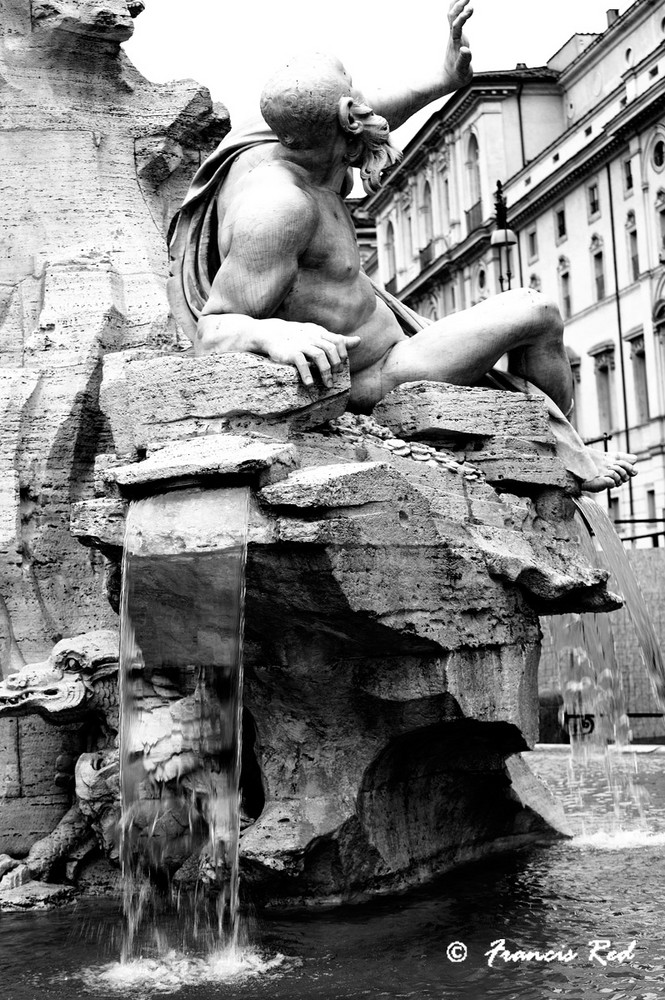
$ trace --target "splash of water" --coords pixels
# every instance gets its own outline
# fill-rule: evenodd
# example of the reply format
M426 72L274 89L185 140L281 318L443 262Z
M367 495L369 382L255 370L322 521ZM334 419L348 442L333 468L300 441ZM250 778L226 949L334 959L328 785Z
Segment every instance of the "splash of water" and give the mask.
M166 952L158 958L136 959L87 969L80 975L84 985L93 993L126 995L131 991L131 996L151 996L162 993L171 995L182 988L211 987L223 985L237 985L260 976L264 977L286 972L299 964L299 960L287 959L281 953L269 958L250 948L226 949L204 957L187 956L175 951Z
M215 952L222 948L231 962L239 943L238 898L244 589L249 490L240 488L220 490L191 489L175 491L133 503L128 514L124 549L120 661L121 855L124 891L125 929L122 962L172 953Z

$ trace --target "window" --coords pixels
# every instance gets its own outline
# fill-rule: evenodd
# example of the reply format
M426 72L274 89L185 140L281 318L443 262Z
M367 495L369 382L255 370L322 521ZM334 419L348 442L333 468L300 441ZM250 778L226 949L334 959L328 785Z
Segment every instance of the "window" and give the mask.
M659 260L661 264L665 263L665 189L660 188L657 193L656 203L659 247Z
M633 281L637 281L640 273L637 240L637 234L635 229L629 231L629 251L631 266L631 270Z
M603 252L599 251L593 255L594 267L594 276L596 288L596 300L601 302L605 297L605 287L604 264Z
M480 202L481 198L481 188L479 158L479 148L476 136L472 134L469 138L466 163L468 187L470 204L473 206Z
M623 169L624 191L627 194L632 193L634 186L634 180L632 170L632 162L630 157L623 162Z
M424 186L421 210L423 221L423 246L427 247L433 242L433 218L432 197L430 184L426 181Z
M652 154L652 163L655 169L659 171L662 170L665 163L665 141L660 138L654 143Z
M610 344L599 348L591 352L594 359L594 368L598 409L599 424L601 433L608 433L615 428L615 368L614 345Z
M635 219L635 213L631 211L627 214L626 227L628 243L629 270L632 281L638 281L640 272L638 250L637 233Z
M600 207L598 182L596 180L587 186L587 195L588 215L591 220L600 214Z
M572 315L571 280L570 279L570 264L567 257L561 256L558 263L559 284L561 307L562 314L564 319L569 319Z
M561 283L561 290L562 310L564 319L569 319L572 314L572 308L570 288L570 276L567 271L561 273L560 279Z
M446 177L443 184L443 191L444 211L446 227L451 225L451 212L450 189L450 183L448 178Z
M653 325L655 340L655 346L659 353L660 371L665 370L665 301L659 301L655 307L653 315Z
M595 293L596 301L602 301L605 297L605 279L604 264L603 243L602 239L598 234L594 234L591 241L591 247L593 275L595 286Z
M527 250L528 262L531 263L537 259L538 255L538 250L537 231L535 227L532 229L527 231Z
M633 375L633 381L637 419L639 423L645 423L650 419L644 338L643 332L630 339L630 356Z
M562 207L555 210L555 235L557 243L564 240L567 236L565 209Z
M385 249L386 263L388 274L388 280L392 280L396 274L396 266L395 237L393 224L389 221L387 226L386 233Z

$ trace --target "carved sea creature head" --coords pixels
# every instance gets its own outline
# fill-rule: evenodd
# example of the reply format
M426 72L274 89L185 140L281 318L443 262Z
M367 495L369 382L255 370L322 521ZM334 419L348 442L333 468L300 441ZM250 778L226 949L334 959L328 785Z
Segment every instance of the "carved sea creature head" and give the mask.
M261 95L261 114L284 146L294 150L313 150L327 147L333 138L341 132L347 143L346 162L360 168L364 186L368 193L378 188L382 171L400 158L401 154L392 143L387 120L376 114L352 84L352 79L338 58L318 52L292 57L269 79Z
M106 677L118 674L118 633L113 630L98 630L62 640L56 644L47 660L27 665L19 671L8 676L0 685L0 717L39 714L53 722L73 721L84 717L89 710L88 703L95 684Z
M126 41L134 31L133 19L145 8L142 0L32 0L32 22L36 28L65 31L79 35L118 42Z

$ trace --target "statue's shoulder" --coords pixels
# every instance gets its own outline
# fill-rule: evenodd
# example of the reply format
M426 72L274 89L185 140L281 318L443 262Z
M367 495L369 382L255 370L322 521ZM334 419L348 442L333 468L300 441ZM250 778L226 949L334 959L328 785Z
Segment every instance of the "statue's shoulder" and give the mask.
M283 219L295 216L300 224L306 224L311 217L318 212L317 202L311 187L302 171L283 161L270 150L261 158L252 157L253 150L247 150L239 159L237 172L229 178L230 183L225 191L220 192L225 208L236 218L251 218L268 213L272 216Z

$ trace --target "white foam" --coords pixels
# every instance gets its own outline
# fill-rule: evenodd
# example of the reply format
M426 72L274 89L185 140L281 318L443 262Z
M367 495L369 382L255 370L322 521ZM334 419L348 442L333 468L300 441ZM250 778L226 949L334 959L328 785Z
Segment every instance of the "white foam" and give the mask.
M286 963L287 959L281 954L268 958L249 948L239 948L203 957L190 956L172 951L158 958L142 958L124 962L115 962L104 966L86 969L80 974L86 986L93 991L128 993L138 990L148 994L171 992L179 988L204 984L235 983L274 971ZM288 965L293 965L293 960L288 960Z
M589 834L583 834L575 836L569 846L607 851L616 851L634 849L646 847L662 847L665 843L665 832L646 832L641 830L609 832L600 831Z

